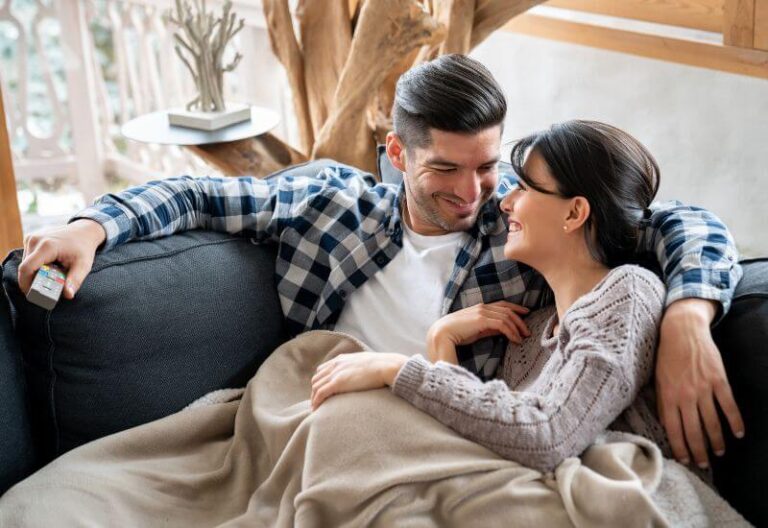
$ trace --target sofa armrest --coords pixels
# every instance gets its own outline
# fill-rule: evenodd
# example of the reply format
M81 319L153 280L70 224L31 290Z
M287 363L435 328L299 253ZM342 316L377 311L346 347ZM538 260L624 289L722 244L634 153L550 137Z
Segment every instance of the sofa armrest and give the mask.
M4 493L8 488L31 473L36 469L36 457L29 419L29 413L26 396L26 389L20 348L12 327L10 307L4 291L0 291L0 432L0 496Z

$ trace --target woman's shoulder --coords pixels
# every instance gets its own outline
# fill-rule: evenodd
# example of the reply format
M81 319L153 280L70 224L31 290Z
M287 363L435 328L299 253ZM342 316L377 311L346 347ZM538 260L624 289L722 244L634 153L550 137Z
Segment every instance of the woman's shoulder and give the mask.
M663 282L655 273L640 266L628 264L613 268L598 286L596 289L601 289L607 291L614 289L624 292L632 292L653 294L663 298L665 294L665 287Z
M663 310L665 295L665 288L661 279L652 272L636 265L622 265L611 270L593 290L575 303L571 314L574 319L589 318L599 323L604 318L614 319L618 311L628 316L636 311L630 308L637 305L653 318Z

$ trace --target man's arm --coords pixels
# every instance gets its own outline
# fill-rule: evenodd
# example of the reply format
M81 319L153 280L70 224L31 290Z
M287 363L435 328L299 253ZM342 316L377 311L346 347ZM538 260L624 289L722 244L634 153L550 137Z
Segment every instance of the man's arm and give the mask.
M724 224L712 212L674 202L655 205L641 240L641 250L654 253L659 263L667 288L666 311L662 320L655 377L659 404L659 414L676 458L687 464L692 452L694 461L703 468L709 465L704 430L714 453L724 453L724 443L719 419L715 407L715 401L721 407L734 434L739 438L744 432L744 425L730 388L720 354L711 336L710 326L715 318L722 318L729 309L734 290L742 274L734 241Z
M72 298L91 269L95 252L100 247L106 250L131 240L152 239L189 229L202 228L255 237L260 239L275 238L302 210L311 198L327 186L351 188L365 184L355 171L330 167L313 177L293 177L289 175L263 180L249 177L233 178L192 178L187 176L152 182L102 197L92 206L75 215L67 226L48 229L25 239L23 260L19 268L19 283L22 291L27 292L38 269L44 264L57 261L68 269L68 284L64 291L65 298Z

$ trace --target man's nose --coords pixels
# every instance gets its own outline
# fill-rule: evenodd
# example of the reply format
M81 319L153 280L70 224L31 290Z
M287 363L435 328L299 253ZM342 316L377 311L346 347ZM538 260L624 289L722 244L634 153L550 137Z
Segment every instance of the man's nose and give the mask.
M457 196L462 199L466 203L473 203L477 201L482 193L482 179L481 175L474 171L472 171L463 176L456 189Z

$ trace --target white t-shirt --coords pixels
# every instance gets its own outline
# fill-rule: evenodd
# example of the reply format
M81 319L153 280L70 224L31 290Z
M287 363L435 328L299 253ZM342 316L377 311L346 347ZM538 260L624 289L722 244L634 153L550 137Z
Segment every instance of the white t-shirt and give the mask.
M426 356L426 335L429 328L440 316L443 292L452 271L457 254L469 235L463 232L452 233L436 236L426 236L415 233L403 223L403 247L383 269L375 274L349 296L334 330L348 333L360 339L375 351L399 352L411 355L420 353Z

